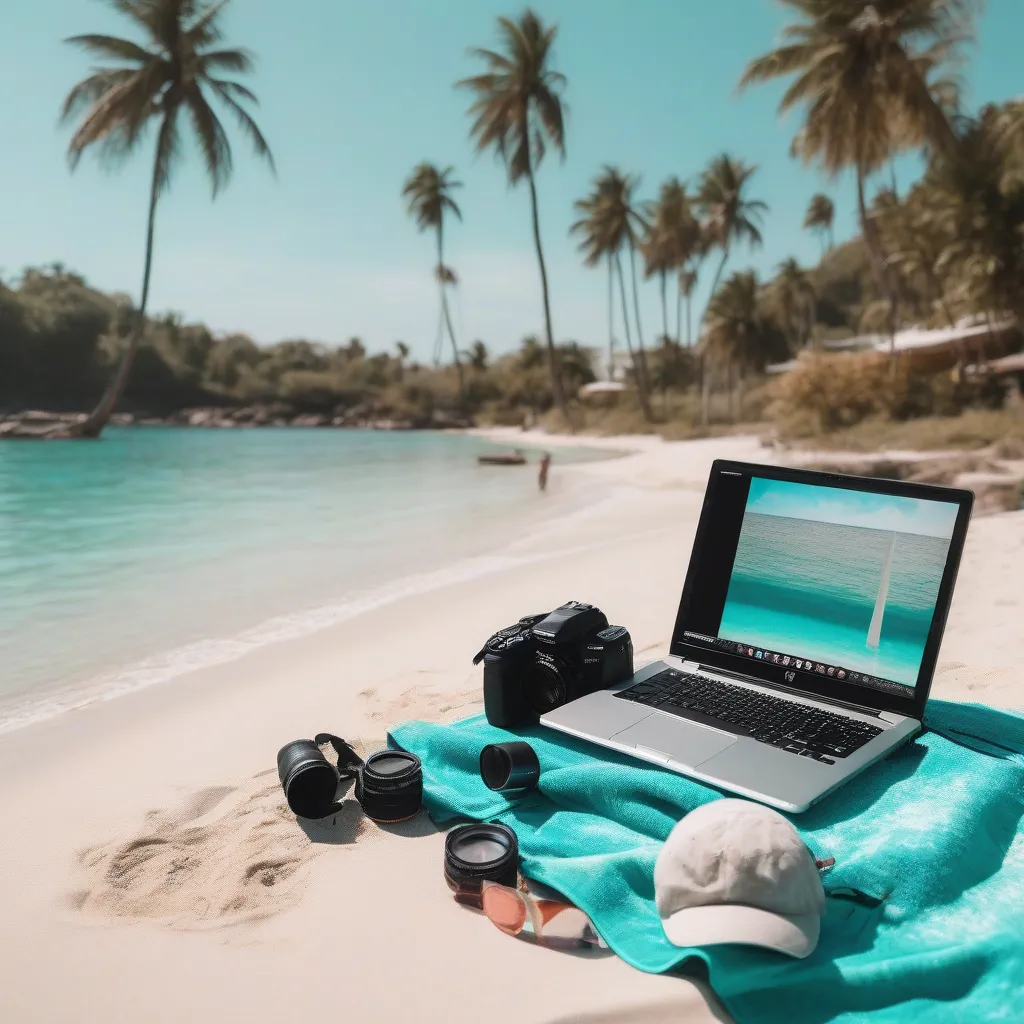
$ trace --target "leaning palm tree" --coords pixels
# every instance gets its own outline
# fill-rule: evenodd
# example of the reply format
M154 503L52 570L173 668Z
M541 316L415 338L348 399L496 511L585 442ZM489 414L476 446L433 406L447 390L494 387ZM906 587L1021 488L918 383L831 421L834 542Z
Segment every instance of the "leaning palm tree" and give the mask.
M141 298L127 345L118 367L93 412L65 431L69 436L95 438L102 432L127 384L142 337L150 285L156 211L159 199L167 191L181 154L182 121L190 121L216 196L229 181L233 167L230 141L210 101L216 98L230 113L259 156L275 167L268 144L244 104L257 104L256 96L245 86L222 75L249 73L253 66L253 56L244 49L222 47L221 17L228 0L110 0L111 4L145 34L145 44L106 35L79 35L66 41L111 64L97 68L71 90L64 101L62 115L65 121L85 111L67 149L72 170L86 151L95 148L103 161L114 165L131 154L152 124L156 123L157 135L151 180Z
M857 0L781 0L800 20L785 29L785 44L748 64L739 88L781 77L795 76L780 103L780 114L803 104L805 120L793 143L793 153L807 163L817 162L830 176L852 167L856 176L858 208L863 235L880 288L890 308L890 335L894 337L896 298L877 234L867 214L864 182L900 152L926 146L948 150L955 142L949 116L959 102L958 82L946 73L959 57L963 43L973 35L973 16L980 0L878 0L874 5Z
M444 266L444 221L447 213L462 221L461 210L452 196L453 191L463 184L453 179L454 167L440 169L425 160L414 169L404 184L401 195L406 199L409 214L413 217L420 232L433 230L436 238L437 258L435 274L440 290L440 314L442 324L446 326L458 375L460 400L464 405L465 399L464 375L457 342L452 325L447 296L448 285L455 282L454 273Z
M606 166L594 182L591 195L575 204L577 209L584 216L569 229L584 236L581 245L587 265L594 265L603 256L607 256L613 263L619 282L626 342L634 367L640 404L646 418L650 421L653 417L649 402L650 386L640 317L635 254L641 238L647 231L646 222L636 207L634 195L639 180L611 166ZM630 256L635 319L638 333L638 345L634 353L621 258L622 248L627 248Z
M821 243L823 255L833 247L834 204L830 198L822 193L813 195L803 222L804 228L817 234Z
M556 25L546 26L532 10L526 9L517 20L504 17L498 18L498 31L503 52L477 48L469 52L484 63L486 70L482 73L462 80L456 84L471 91L476 96L468 112L474 120L470 132L478 151L494 150L504 163L511 186L526 179L530 194L533 233L541 279L548 359L554 398L564 418L572 425L561 377L551 321L549 289L540 231L535 172L549 145L565 158L564 112L561 96L566 81L564 76L551 68L551 51L558 30Z

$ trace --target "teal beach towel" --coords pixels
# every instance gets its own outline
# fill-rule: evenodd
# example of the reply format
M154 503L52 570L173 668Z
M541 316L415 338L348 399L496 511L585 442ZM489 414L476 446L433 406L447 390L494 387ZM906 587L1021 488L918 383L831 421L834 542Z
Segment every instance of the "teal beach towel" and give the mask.
M413 722L394 729L388 741L421 757L424 768L424 803L433 821L442 826L464 819L502 821L517 831L523 873L562 892L588 913L607 944L630 965L648 972L664 972L695 956L706 963L710 984L737 1022L975 1022L1024 1020L1024 717L979 706L930 701L924 735L852 781L812 810L790 818L817 857L835 857L835 868L823 879L830 896L818 949L803 962L751 947L678 948L664 938L654 901L653 868L662 844L675 823L689 810L724 794L694 781L539 727L518 732L536 748L542 771L538 790L513 802L485 787L478 774L479 752L484 745L514 738L478 716L447 726ZM847 888L877 899L875 907L840 895Z

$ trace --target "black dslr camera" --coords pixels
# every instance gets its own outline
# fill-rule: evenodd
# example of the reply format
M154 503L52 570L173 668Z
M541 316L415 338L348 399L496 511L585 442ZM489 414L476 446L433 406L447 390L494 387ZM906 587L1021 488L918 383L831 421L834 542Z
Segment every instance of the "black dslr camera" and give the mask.
M493 726L509 729L536 724L541 715L582 696L627 680L633 675L633 651L630 635L623 626L610 626L604 613L594 606L572 601L545 615L526 616L517 623L492 635L474 659L474 664L484 663L484 703L487 720Z

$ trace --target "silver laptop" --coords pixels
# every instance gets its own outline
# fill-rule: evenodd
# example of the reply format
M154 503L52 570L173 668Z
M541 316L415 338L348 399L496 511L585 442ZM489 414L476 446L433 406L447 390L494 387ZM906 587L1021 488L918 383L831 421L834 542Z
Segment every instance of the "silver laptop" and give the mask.
M973 504L972 492L944 487L717 461L713 464L673 633L669 657L640 669L631 679L611 689L596 691L543 715L540 723L789 812L803 811L919 733Z

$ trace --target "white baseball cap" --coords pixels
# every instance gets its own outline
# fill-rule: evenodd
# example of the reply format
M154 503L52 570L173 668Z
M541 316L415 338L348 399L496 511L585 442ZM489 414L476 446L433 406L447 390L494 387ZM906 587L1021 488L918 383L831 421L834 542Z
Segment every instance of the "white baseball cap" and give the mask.
M654 877L656 903L667 939L676 946L699 946L733 943L761 946L802 959L816 948L826 899L815 859L790 822L777 811L751 801L723 798L693 809L673 828L656 862Z

